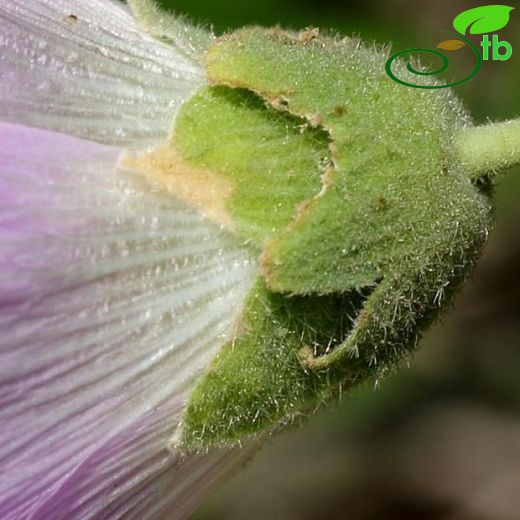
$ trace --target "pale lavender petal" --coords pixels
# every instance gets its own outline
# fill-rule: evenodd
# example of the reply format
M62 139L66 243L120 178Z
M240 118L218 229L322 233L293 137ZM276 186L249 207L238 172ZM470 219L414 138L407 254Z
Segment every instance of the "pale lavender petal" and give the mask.
M206 455L183 457L168 450L165 446L169 443L171 424L179 419L179 401L162 403L126 428L110 436L86 457L82 457L75 467L50 491L44 501L39 500L37 508L26 509L24 513L33 520L58 520L102 518L117 519L122 518L139 520L161 518L172 520L186 518L195 511L216 485L237 470L255 447L250 445L240 449L218 450ZM20 508L12 518L20 519ZM42 476L36 474L32 479L38 479Z
M117 149L42 130L0 123L0 416L0 518L102 518L101 510L113 511L109 517L155 518L164 507L179 507L187 498L179 490L217 460L218 454L198 462L178 460L165 449L177 425L181 408L196 379L228 337L256 270L247 252L230 236L134 174L114 168L120 153ZM151 504L149 516L144 513L146 500Z
M153 39L139 28L126 6L113 0L0 0L0 120L46 128L105 143L140 147L163 140L171 129L177 108L203 84L203 69L180 48L166 45Z

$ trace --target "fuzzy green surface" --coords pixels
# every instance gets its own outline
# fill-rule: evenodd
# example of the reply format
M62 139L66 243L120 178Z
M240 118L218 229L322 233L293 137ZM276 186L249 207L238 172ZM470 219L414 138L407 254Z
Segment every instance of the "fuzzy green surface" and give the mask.
M387 274L390 262L399 262L402 255L423 247L438 227L451 225L461 198L471 198L473 189L460 169L450 161L451 141L456 128L467 120L467 116L450 91L428 92L404 87L389 79L384 70L386 55L358 45L356 41L319 38L303 44L298 38L275 31L255 29L238 32L214 45L206 57L209 78L216 83L251 89L268 99L283 97L285 108L294 114L316 120L331 136L337 173L325 195L308 212L266 246L264 271L271 289L288 292L329 292L368 285Z
M244 333L221 351L201 384L192 395L185 417L184 428L184 440L187 448L200 448L210 444L224 444L237 442L244 436L260 431L279 419L291 421L314 403L324 400L330 391L331 377L326 373L314 373L304 368L298 355L303 345L322 352L337 346L352 325L349 316L355 316L363 299L357 295L336 295L332 297L288 297L268 291L260 278L248 298Z
M457 236L440 237L420 258L403 258L402 270L383 280L372 293L368 291L319 296L285 296L268 290L261 278L247 300L245 316L245 329L234 341L223 348L191 396L184 418L182 442L186 450L202 450L213 445L229 445L268 429L277 429L299 420L331 400L338 400L355 385L369 378L376 380L388 374L417 344L421 334L450 302L478 258L487 237L485 229L490 223L486 211L489 207L484 199L475 201L473 211L461 215L461 233ZM325 366L306 366L302 355L305 348L309 348L318 363L326 361ZM452 245L456 237L457 247Z
M175 143L188 162L230 176L238 187L228 202L228 209L239 224L240 232L262 248L262 273L247 302L240 332L230 345L225 346L191 397L184 419L183 442L189 450L237 442L244 436L289 423L368 377L381 377L418 344L419 337L453 295L472 268L484 245L491 218L490 198L471 182L469 172L453 157L453 135L469 118L451 92L410 89L394 82L383 72L387 53L349 40L316 37L311 33L296 35L275 30L245 29L216 42L206 55L208 75L214 86L201 92L182 112L175 129ZM298 117L319 128L300 132L286 125L290 144L286 163L277 128L281 121L300 125ZM335 169L322 180L324 148ZM295 184L289 185L288 167L299 178ZM259 145L266 135L274 135L267 146ZM283 209L273 216L274 202ZM324 180L326 189L317 195ZM263 103L245 89L264 99Z
M459 134L455 141L455 147L462 163L476 180L485 174L491 177L498 171L520 163L520 117L516 119L499 123L492 123L479 127L472 127Z
M175 144L190 164L207 169L230 180L234 187L233 194L228 203L228 208L238 228L239 233L261 247L264 241L279 232L293 220L299 204L317 194L321 188L320 178L328 162L328 136L322 131L311 128L298 118L267 108L264 102L251 92L220 87L204 88L182 107L176 121Z

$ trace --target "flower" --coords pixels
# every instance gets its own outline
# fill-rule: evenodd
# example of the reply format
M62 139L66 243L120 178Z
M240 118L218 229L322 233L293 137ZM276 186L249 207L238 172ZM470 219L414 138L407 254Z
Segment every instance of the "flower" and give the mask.
M0 519L141 518L185 518L212 484L245 456L245 451L225 450L184 458L169 449L183 405L195 381L229 333L233 309L245 296L252 278L253 262L232 237L117 162L123 149L141 149L166 139L179 106L204 84L203 70L189 36L201 33L180 25L179 36L166 44L152 38L140 28L127 7L112 0L0 0Z
M248 28L215 40L211 34L161 12L150 0L128 0L139 24L125 6L110 0L91 0L88 5L62 0L0 0L0 327L0 518L185 517L212 483L246 455L247 450L210 450L206 456L181 456L172 445L174 437L188 451L235 443L290 423L367 378L381 378L416 346L420 335L452 297L477 260L488 233L492 203L481 179L520 160L520 121L477 127L450 90L434 94L394 83L384 74L387 51L346 38L322 36L314 29L297 33L274 29Z

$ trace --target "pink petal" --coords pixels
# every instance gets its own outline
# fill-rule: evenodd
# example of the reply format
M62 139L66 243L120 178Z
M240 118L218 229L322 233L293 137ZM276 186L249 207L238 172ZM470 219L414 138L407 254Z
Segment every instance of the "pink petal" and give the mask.
M155 518L166 507L178 507L198 494L189 486L206 471L219 472L218 453L202 459L182 461L167 450L188 392L229 334L256 269L240 243L156 188L150 187L138 175L114 169L119 153L117 149L42 130L0 123L0 364L0 518L99 518L102 511L112 511L111 517Z

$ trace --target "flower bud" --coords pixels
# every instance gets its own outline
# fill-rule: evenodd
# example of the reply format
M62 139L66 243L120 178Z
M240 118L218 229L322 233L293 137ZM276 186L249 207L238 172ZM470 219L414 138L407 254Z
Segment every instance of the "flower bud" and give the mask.
M477 185L454 151L454 136L470 123L468 115L450 89L426 90L407 88L391 80L385 73L386 51L353 40L322 36L315 30L293 33L251 27L216 40L205 54L205 65L210 84L182 107L176 121L172 145L188 168L181 183L196 182L189 172L204 172L208 186L226 186L226 190L215 190L214 204L225 210L215 213L206 200L198 207L243 238L259 258L258 279L244 307L234 340L223 348L191 397L184 419L182 438L188 449L237 442L244 436L290 423L364 380L381 377L417 345L418 339L470 272L483 247L490 224L491 207L487 192Z

